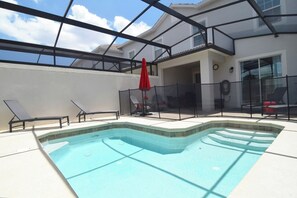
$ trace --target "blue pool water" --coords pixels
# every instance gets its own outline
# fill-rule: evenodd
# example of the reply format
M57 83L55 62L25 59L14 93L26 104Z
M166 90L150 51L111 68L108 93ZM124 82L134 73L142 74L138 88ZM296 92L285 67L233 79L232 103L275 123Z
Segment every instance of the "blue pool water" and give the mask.
M75 191L79 197L104 197L115 198L119 197L136 198L166 197L175 198L210 197L227 197L259 158L276 136L271 133L263 133L217 128L210 129L187 137L177 138L168 138L130 129L123 128L109 130L50 141L44 143L44 148Z

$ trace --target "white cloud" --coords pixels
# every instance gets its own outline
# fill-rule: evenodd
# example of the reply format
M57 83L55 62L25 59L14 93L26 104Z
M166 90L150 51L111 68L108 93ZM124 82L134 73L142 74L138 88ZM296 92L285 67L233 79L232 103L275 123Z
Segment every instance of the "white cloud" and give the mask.
M69 15L68 18L80 21L87 23L88 23L99 26L109 29L111 29L109 23L107 19L103 18L100 17L90 12L89 11L87 8L81 5L75 5L71 7L71 12L73 13Z
M145 23L141 21L141 22L137 23L133 23L123 32L130 35L137 36L151 28L150 26ZM114 22L113 27L118 31L120 31L126 27L130 22L129 20L121 16L115 16L114 18Z
M64 24L61 34L59 42L59 46L62 47L72 48L80 50L86 50L90 51L102 44L107 44L111 42L113 38L113 36L100 33ZM111 29L108 20L100 17L92 13L90 13L86 7L79 5L74 5L71 9L71 13L68 17L72 19L99 26L107 29Z
M59 29L60 23L45 19L21 14L0 8L0 33L5 35L18 41L28 42L53 46ZM112 42L113 36L88 30L65 24L64 24L59 38L58 47L62 47L86 51L90 51L103 44L108 44ZM116 16L113 23L90 12L86 7L79 5L72 5L69 18L98 26L109 29L113 28L118 31L121 31L130 21L120 16ZM133 24L124 32L136 36L149 29L150 27L143 22ZM13 0L5 0L9 2L17 4L17 1Z
M3 9L0 12L0 32L19 41L30 42L41 44L49 44L53 42L56 33L55 32L58 28L59 24L51 21L40 18L34 17L29 18L14 12Z
M13 0L1 0L3 1L14 4L18 4L17 1Z
M4 34L17 40L17 41L30 42L38 44L43 44L53 46L57 35L60 24L56 22L36 17L30 17L22 15L18 13L9 11L4 9L0 9L0 33ZM58 46L63 47L80 50L85 50L90 51L94 49L99 45L109 43L112 41L113 37L109 35L105 35L100 33L64 24L59 38ZM74 5L71 9L71 13L69 16L69 18L100 26L106 28L110 29L110 27L107 20L99 17L91 13L83 6L78 5Z

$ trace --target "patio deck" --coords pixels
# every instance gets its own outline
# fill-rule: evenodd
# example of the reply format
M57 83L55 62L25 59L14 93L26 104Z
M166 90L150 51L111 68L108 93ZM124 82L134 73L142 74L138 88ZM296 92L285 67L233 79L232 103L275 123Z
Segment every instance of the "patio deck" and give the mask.
M296 177L297 173L296 167L297 163L297 150L295 145L297 141L297 123L277 120L259 119L248 119L220 117L214 117L192 118L180 121L176 121L144 117L127 117L123 116L119 120L105 121L94 121L82 123L73 123L69 126L60 129L42 126L35 129L35 135L41 136L47 133L55 133L65 131L74 130L83 127L91 127L96 125L100 125L112 122L128 122L163 128L172 129L177 128L181 129L190 127L212 121L225 121L229 120L241 122L265 123L281 125L285 127L277 138L261 157L255 165L230 195L230 197L297 197L297 190L295 187L297 183ZM5 132L0 133L0 172L1 176L0 185L0 197L77 197L67 183L40 149L36 141L34 134L29 130L24 132L10 133Z

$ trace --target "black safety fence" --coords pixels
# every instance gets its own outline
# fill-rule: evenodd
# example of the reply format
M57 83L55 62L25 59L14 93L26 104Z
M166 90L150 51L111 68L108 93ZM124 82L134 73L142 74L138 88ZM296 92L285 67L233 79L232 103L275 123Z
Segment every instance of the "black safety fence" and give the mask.
M144 116L180 120L196 117L216 117L220 116L250 118L265 118L297 120L297 76L284 76L286 77L270 78L264 77L260 79L252 79L248 78L237 82L230 82L226 79L220 83L204 84L178 84L162 86L154 86L148 91L142 91L138 89L130 89L119 92L120 102L120 110L122 115Z

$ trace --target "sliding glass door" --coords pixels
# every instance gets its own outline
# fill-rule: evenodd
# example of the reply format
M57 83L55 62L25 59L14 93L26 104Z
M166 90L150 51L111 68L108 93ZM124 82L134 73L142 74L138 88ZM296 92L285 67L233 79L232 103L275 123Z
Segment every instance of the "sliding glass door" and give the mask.
M243 103L249 103L250 98L254 104L261 103L262 99L263 93L271 92L277 86L272 84L267 86L265 83L265 79L282 76L281 56L279 55L277 56L269 57L244 61L240 63L241 69L242 91L242 99ZM250 89L252 94L250 95ZM260 84L262 80L262 85ZM251 86L251 88L248 87Z

